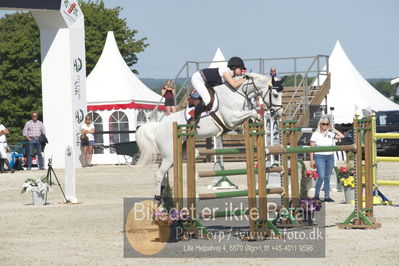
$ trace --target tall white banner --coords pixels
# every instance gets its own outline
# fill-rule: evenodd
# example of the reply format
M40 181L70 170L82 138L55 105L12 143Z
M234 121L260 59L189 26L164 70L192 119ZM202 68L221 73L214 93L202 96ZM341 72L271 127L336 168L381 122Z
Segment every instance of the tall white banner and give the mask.
M86 113L86 87L84 18L77 1L71 0L60 0L59 10L49 10L31 11L40 28L42 63L43 119L46 129L49 142L45 150L45 157L54 159L52 161L55 168L65 168L65 150L68 146L72 147L75 161L74 166L80 166L81 149L80 148L80 129Z
M85 59L84 38L84 34L78 29L70 29L70 39L72 67L71 89L72 91L72 110L74 119L73 122L73 141L74 145L75 161L76 165L80 165L80 157L81 153L80 142L80 138L81 126L84 122L84 118L87 112L85 87L86 81L86 68Z

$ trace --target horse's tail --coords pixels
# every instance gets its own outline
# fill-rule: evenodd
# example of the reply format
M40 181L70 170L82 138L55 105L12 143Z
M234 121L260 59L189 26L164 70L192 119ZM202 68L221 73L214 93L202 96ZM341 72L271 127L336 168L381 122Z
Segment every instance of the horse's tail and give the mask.
M138 145L140 152L140 157L136 165L142 167L151 163L154 163L158 152L155 136L155 132L157 127L159 123L157 122L150 122L139 127L136 133L136 141Z

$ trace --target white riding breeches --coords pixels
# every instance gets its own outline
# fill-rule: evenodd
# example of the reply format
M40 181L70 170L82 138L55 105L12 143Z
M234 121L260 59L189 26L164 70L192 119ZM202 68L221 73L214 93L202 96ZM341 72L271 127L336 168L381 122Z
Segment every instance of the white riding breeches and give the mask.
M7 148L7 144L6 142L4 143L0 143L0 157L3 159L7 159L6 148Z
M210 103L211 99L211 98L207 89L205 85L205 83L199 72L195 72L192 77L191 80L191 82L195 90L198 92L206 106Z

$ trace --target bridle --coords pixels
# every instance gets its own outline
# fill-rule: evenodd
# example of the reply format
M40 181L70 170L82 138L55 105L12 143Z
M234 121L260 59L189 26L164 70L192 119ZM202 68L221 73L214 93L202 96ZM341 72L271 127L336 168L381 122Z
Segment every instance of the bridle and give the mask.
M251 101L251 98L255 96L251 96L251 94L252 94L256 95L259 91L254 82L252 77L248 77L247 80L247 82L243 83L242 87L241 85L242 94L238 89L234 90L240 95L245 98L248 103L252 102ZM245 88L248 88L251 84L256 89L253 91L249 91Z
M261 95L261 97L264 103L268 102L267 101L267 97L269 97L269 104L270 110L272 117L278 111L283 108L282 104L274 104L272 99L273 99L272 95L273 91L272 92L273 87L269 86L267 90L262 94L261 90L259 90L254 81L252 77L249 77L247 82L242 85L242 93L238 90L235 91L245 98L247 102L251 105L251 98L256 96L257 95ZM247 92L249 91L244 88L246 88L250 85L251 85L255 88L253 89L255 90Z
M262 97L263 102L265 102L266 104L265 97L266 99L268 93L269 97L269 100L270 112L272 116L278 111L283 108L283 105L281 104L274 104L272 99L272 95L273 91L272 92L273 87L272 86L268 86L268 89ZM275 108L276 107L278 108Z
M245 104L248 104L248 106L252 107L251 98L255 97L257 95L261 95L263 102L267 103L266 102L265 98L266 98L268 92L270 92L269 95L269 106L271 106L270 111L272 116L280 109L282 108L282 105L273 104L272 102L272 98L271 94L272 94L271 88L269 85L269 89L262 95L261 89L260 91L253 80L253 77L248 77L246 82L243 83L240 87L236 89L232 87L230 87L233 91L243 97L245 100L243 107L245 110ZM224 133L229 131L232 129L227 128L225 124L219 118L215 113L216 112L211 112L210 115L222 129L222 133ZM253 91L248 91L248 86L249 86L252 85L254 89ZM278 107L278 109L277 110L271 109L274 107Z
M269 97L269 102L268 106L270 110L270 113L272 116L281 109L283 108L283 104L277 104L273 103L273 99L272 95L273 91L273 87L269 86L267 90L262 94L261 90L259 90L254 81L253 77L248 77L247 82L244 83L241 87L242 92L237 89L235 91L240 95L245 98L246 101L249 106L251 106L251 98L255 97L257 95L261 95L261 97L264 103L267 103L267 97ZM248 91L248 89L247 89L251 84L254 88L255 89L252 91Z

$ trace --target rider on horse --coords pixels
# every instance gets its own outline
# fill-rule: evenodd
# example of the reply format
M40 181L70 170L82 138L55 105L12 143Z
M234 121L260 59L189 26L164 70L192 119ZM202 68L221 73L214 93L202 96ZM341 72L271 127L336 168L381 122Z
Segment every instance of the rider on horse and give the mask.
M211 68L206 68L198 71L194 73L191 79L191 82L194 88L199 94L203 100L195 107L194 118L191 117L188 122L189 123L194 120L196 122L197 122L201 114L208 106L211 100L208 88L217 86L221 85L226 82L235 89L242 85L245 81L245 77L235 80L234 77L243 75L243 70L246 70L244 63L242 59L238 57L233 57L228 60L227 67Z

